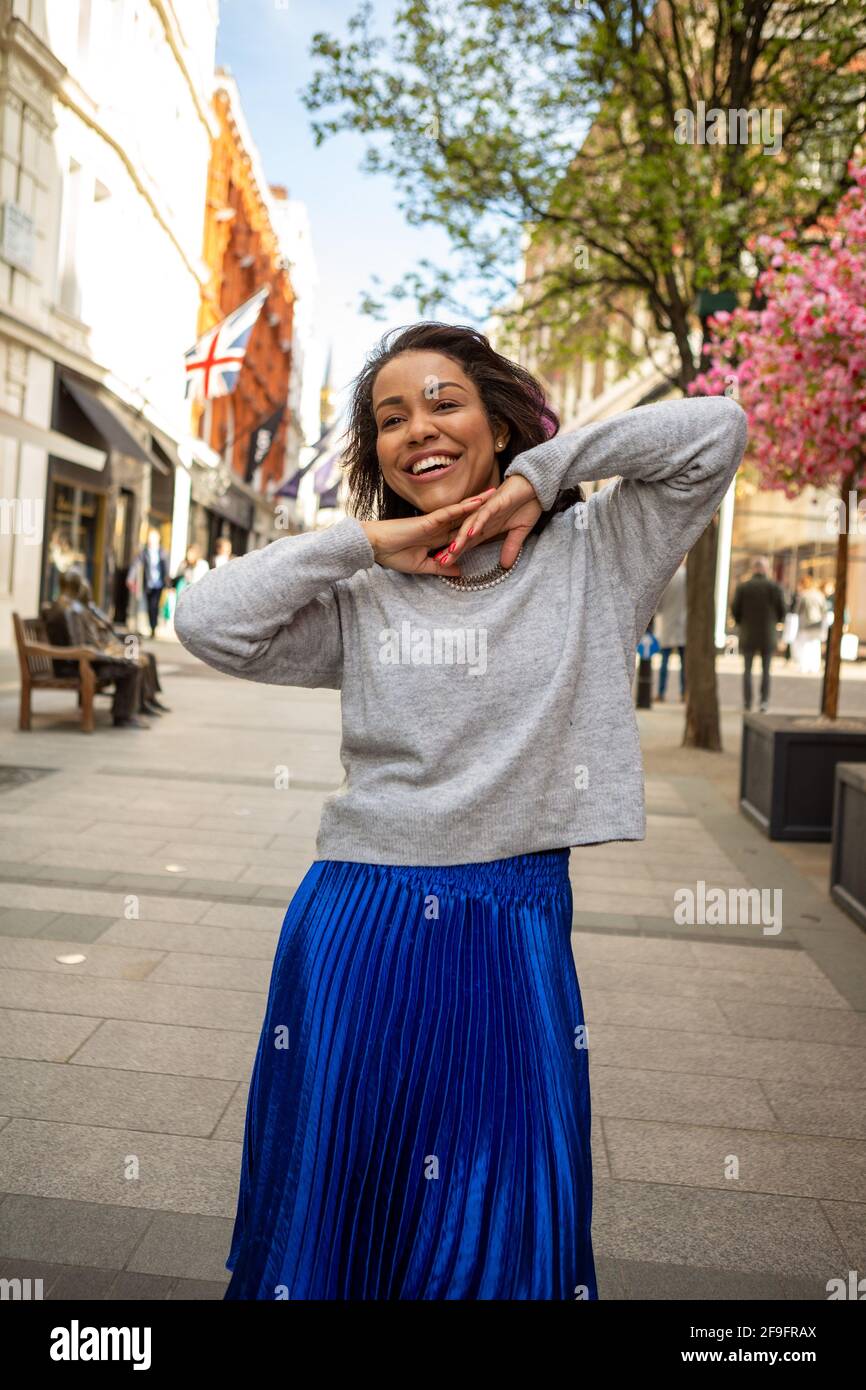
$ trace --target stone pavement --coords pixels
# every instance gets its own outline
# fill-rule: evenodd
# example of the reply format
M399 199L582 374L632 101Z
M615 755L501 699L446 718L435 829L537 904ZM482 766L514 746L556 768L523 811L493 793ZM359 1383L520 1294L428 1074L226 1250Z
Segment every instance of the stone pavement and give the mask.
M220 1299L229 1277L224 1265L234 1217L247 1090L274 952L287 902L312 860L321 799L340 782L338 694L257 685L219 676L167 640L156 644L172 711L145 733L110 728L104 699L94 736L79 733L66 692L37 694L35 732L18 734L14 666L0 663L0 1206L0 1276L42 1278L45 1298ZM673 702L639 715L647 772L648 840L573 849L574 952L588 1023L593 1114L594 1240L602 1299L826 1299L826 1280L866 1268L866 937L827 897L828 846L772 846L737 812L738 676L723 674L724 754L680 750L682 707ZM783 930L767 935L759 923L678 926L672 895L701 881L712 887L782 890ZM290 787L274 790L275 768L288 768ZM801 708L814 705L811 684L802 683Z

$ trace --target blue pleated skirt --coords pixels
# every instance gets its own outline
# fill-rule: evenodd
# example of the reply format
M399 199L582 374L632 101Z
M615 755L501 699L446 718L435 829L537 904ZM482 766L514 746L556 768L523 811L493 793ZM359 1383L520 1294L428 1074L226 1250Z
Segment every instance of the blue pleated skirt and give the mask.
M592 1189L589 1066L582 1002L571 948L572 896L566 848L439 868L314 860L290 902L279 939L247 1103L238 1204L227 1268L232 1272L225 1299L393 1300L398 1299L569 1300L598 1297L591 1241Z

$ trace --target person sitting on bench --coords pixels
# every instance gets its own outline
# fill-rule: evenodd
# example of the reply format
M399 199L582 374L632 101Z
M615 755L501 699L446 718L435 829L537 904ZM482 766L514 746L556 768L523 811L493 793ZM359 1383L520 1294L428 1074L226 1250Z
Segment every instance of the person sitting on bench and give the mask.
M106 614L93 603L91 589L88 581L82 578L78 599L84 610L84 618L90 633L89 644L96 646L108 655L137 661L142 671L140 713L154 715L171 712L160 700L157 695L162 689L158 674L157 659L153 653L142 652L138 635L114 626Z
M83 606L79 599L82 577L78 571L70 569L59 577L60 594L45 613L46 630L52 645L89 648L93 653L91 660L96 678L114 681L113 722L115 727L147 729L149 725L134 712L140 707L142 670L139 665L124 658L108 657L94 645ZM54 671L57 676L79 675L79 661L53 658Z

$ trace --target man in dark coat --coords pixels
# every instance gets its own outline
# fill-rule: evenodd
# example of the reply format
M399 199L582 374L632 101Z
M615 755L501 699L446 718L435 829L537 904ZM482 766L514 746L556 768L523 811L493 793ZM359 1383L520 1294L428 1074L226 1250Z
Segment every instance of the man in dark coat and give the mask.
M752 701L752 663L756 652L761 654L761 682L760 709L766 711L769 697L771 660L777 644L776 626L784 621L787 610L782 588L769 577L767 558L759 557L754 560L752 576L738 585L731 606L732 613L739 630L739 647L744 659L743 692L744 710L749 711Z
M168 555L161 545L159 530L152 526L148 533L147 545L139 553L139 562L142 588L145 598L152 638L156 637L160 598L163 591L171 582Z
M148 728L147 723L135 714L140 707L142 670L139 665L124 659L109 658L97 651L84 609L79 600L82 578L77 571L69 570L60 577L60 595L46 612L45 619L49 640L53 645L89 648L93 649L92 663L96 677L114 681L113 722L116 727ZM65 676L79 674L79 661L53 658L54 674Z

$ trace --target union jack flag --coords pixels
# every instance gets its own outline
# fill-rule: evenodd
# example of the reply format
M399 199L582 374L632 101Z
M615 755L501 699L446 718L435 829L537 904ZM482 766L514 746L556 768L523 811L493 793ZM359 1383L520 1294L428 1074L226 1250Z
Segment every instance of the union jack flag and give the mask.
M266 285L197 340L196 345L185 353L185 367L186 373L185 398L203 400L232 393L237 383L250 335L269 291Z

